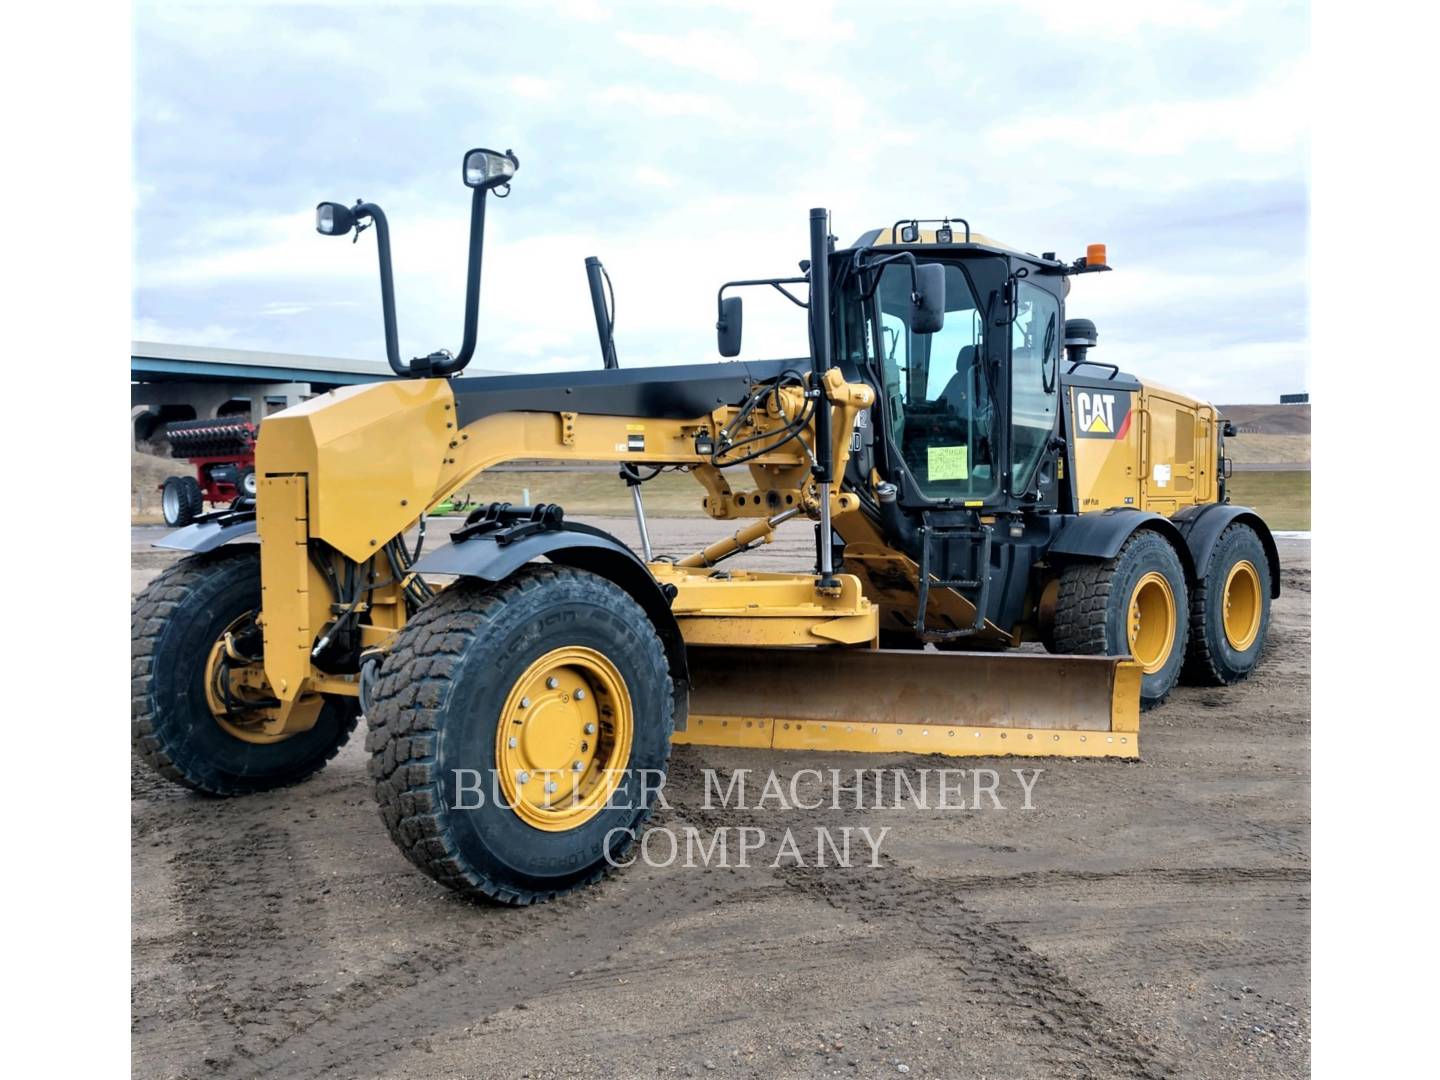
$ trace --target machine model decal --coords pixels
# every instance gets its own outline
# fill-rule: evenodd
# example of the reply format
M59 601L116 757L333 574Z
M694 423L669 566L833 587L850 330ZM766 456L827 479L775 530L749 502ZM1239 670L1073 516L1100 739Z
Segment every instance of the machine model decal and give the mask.
M1077 437L1115 439L1126 437L1130 422L1132 393L1125 391L1073 388L1073 403L1074 431Z

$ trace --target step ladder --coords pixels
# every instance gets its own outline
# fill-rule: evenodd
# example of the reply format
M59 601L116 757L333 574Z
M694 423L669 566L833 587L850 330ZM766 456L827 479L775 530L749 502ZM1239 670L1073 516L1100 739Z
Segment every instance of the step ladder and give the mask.
M920 554L918 596L914 630L916 636L927 642L945 642L972 635L984 628L990 587L990 561L992 541L992 529L982 523L966 526L934 526L923 523L918 530ZM959 593L975 607L975 619L971 625L958 628L937 628L926 625L926 614L931 587L949 588ZM963 541L974 555L973 570L977 576L970 578L932 578L932 564L948 566L949 544Z

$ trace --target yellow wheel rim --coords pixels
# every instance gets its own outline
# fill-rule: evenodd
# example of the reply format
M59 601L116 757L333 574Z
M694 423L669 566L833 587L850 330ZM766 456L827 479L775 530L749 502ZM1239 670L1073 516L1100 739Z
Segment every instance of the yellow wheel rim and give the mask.
M1130 653L1147 675L1161 669L1169 659L1176 635L1176 603L1170 584L1164 575L1157 572L1149 572L1139 579L1132 592L1127 615L1127 630Z
M207 704L218 726L228 734L243 741L262 745L283 741L295 735L294 731L271 732L266 730L266 724L275 716L272 708L259 708L235 715L226 705L221 679L226 676L221 663L227 652L227 639L253 618L252 614L246 614L229 625L212 646L208 655L204 675L204 682ZM240 702L264 700L272 697L262 666L258 663L244 666L229 665L228 687L231 698ZM295 708L312 708L318 711L320 700L317 694L303 696Z
M1263 607L1259 573L1251 562L1242 560L1232 567L1226 578L1223 595L1223 624L1226 640L1233 650L1243 652L1251 646L1259 633Z
M521 819L538 829L557 832L574 829L598 814L622 780L631 756L634 726L633 707L624 679L611 661L596 650L572 645L550 651L532 663L515 683L505 702L497 726L496 763L504 799Z

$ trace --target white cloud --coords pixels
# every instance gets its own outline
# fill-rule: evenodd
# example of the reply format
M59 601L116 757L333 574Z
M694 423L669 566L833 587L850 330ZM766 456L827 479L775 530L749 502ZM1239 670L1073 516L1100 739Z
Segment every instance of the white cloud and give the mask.
M379 352L380 323L373 233L354 246L314 235L312 196L369 195L392 211L402 348L409 354L458 343L464 271L465 200L452 174L466 145L514 146L524 164L512 202L492 205L487 234L479 361L494 367L532 369L595 365L594 328L580 260L602 256L618 289L620 359L627 365L714 359L715 288L725 279L793 273L805 250L806 208L830 205L842 243L904 215L958 214L1025 249L1078 255L1093 223L1121 232L1130 221L1174 222L1113 246L1118 272L1077 283L1075 313L1096 316L1108 357L1181 388L1232 379L1222 397L1255 396L1292 377L1306 352L1297 200L1305 175L1307 99L1303 10L1290 5L991 2L944 7L896 1L882 11L855 4L720 0L698 6L574 4L557 12L500 3L387 9L364 27L315 32L326 19L312 10L143 7L137 20L136 287L140 313L196 340L336 355ZM804 349L803 316L777 296L747 294L745 355L792 355ZM1265 230L1226 213L1237 190L1255 207L1281 206ZM1185 339L1207 310L1224 326L1224 346ZM1190 251L1202 220L1206 262Z
M735 36L706 31L692 30L682 34L622 32L617 35L617 40L645 57L678 67L701 72L727 81L740 82L753 80L761 75L761 68L754 50Z
M132 339L139 341L144 341L218 347L235 346L239 340L239 334L236 328L214 324L194 325L181 325L164 322L151 318L137 318L132 321Z
M1201 146L1227 146L1243 154L1275 156L1298 148L1305 138L1309 113L1309 97L1304 69L1298 66L1286 76L1257 89L1221 98L1152 102L1081 114L1033 115L1016 120L1000 119L987 133L988 141L999 148L1030 150L1041 145L1063 153L1070 147L1082 152L1081 161L1119 159L1133 166L1133 159L1173 156Z

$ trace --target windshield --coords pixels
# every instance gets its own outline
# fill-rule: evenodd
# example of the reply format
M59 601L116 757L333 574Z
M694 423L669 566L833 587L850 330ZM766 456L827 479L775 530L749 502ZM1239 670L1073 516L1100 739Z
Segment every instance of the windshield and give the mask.
M912 334L909 325L912 283L910 268L906 263L891 263L882 270L877 295L880 311L880 355L885 393L884 409L893 442L923 495L936 500L974 501L987 499L998 491L994 391L982 360L985 322L967 278L956 264L945 265L946 320L942 330L930 335Z

